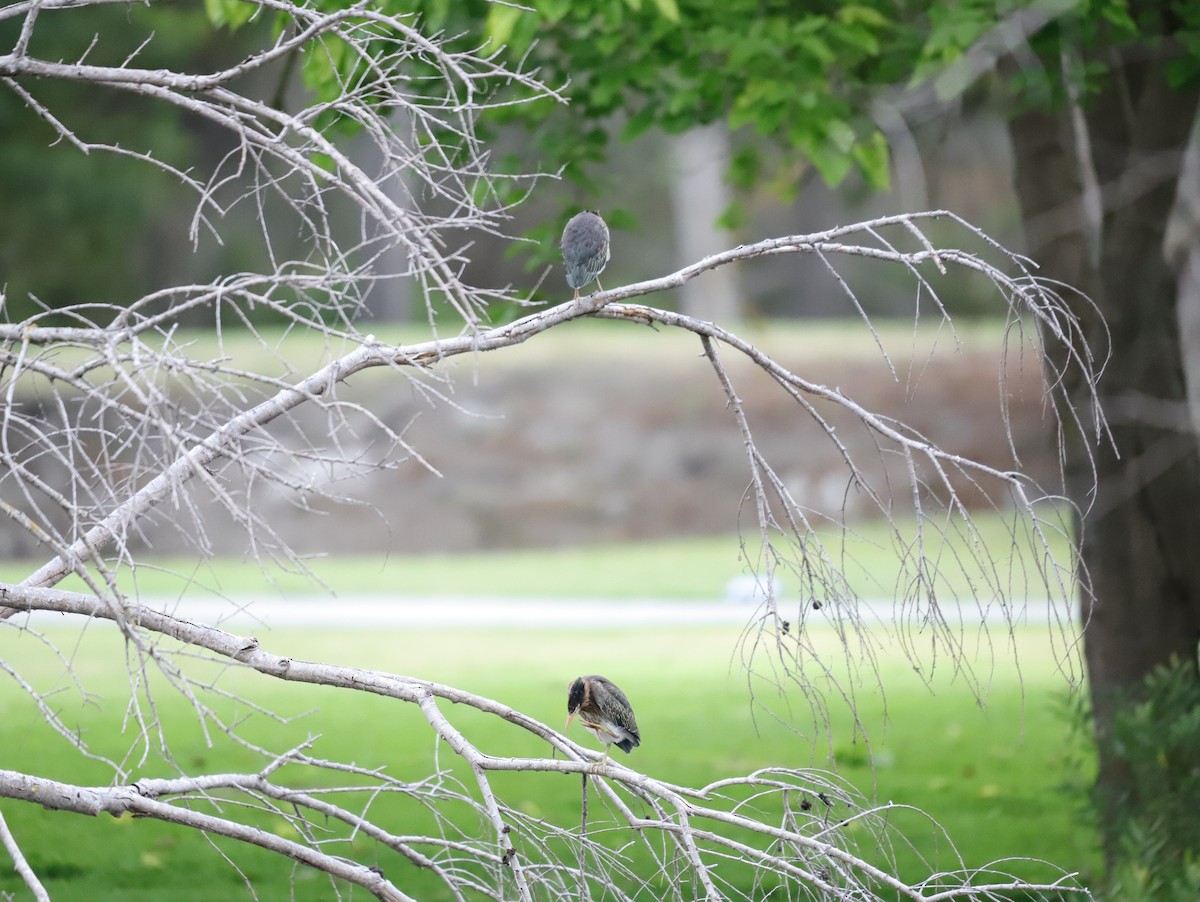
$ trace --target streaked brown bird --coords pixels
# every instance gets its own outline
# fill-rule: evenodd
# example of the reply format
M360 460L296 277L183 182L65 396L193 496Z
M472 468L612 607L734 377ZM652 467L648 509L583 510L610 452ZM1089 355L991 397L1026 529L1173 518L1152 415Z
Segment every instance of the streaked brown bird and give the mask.
M610 240L608 227L602 218L594 211L583 211L572 217L565 226L560 243L566 269L566 281L574 291L574 299L580 299L580 290L595 279L598 290L603 290L598 279L610 258Z
M615 745L628 754L641 743L635 716L628 700L622 690L609 680L599 675L590 675L577 678L569 685L567 729L575 715L579 717L584 727L594 733L604 746L604 762L608 759L610 746Z

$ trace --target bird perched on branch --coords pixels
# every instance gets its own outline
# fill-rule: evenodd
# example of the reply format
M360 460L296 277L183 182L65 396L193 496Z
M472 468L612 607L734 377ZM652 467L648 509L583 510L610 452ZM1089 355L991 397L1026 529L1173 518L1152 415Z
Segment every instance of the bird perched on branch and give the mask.
M566 268L566 281L574 291L574 299L580 299L580 289L595 280L599 291L604 291L597 278L610 260L610 247L609 230L603 219L596 212L584 211L577 214L568 221L564 229L560 244Z
M604 677L596 675L578 677L569 685L567 729L575 716L579 717L585 728L593 732L604 745L604 761L608 759L610 748L614 744L628 754L641 743L635 716L627 698L620 688Z

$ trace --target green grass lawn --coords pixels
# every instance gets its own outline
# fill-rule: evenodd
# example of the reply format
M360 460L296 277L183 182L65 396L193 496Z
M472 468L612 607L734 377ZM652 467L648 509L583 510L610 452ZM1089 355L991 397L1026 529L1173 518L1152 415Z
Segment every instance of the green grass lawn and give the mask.
M1087 874L1097 867L1094 832L1081 814L1082 791L1093 764L1071 742L1061 710L1066 687L1047 628L993 634L994 648L971 633L967 662L988 693L983 706L943 654L926 688L900 645L884 641L854 686L856 707L868 734L865 742L835 697L827 730L794 684L746 678L737 628L698 628L682 623L675 627L599 631L414 629L274 630L257 636L273 652L298 658L369 667L441 681L502 701L553 726L562 726L567 682L579 673L602 672L625 687L636 707L644 741L627 763L653 776L694 787L770 765L832 769L872 799L918 806L947 832L916 816L896 815L914 848L895 848L904 877L918 880L934 868L974 867L1001 858L1036 856ZM262 899L332 899L328 880L253 849L145 820L80 817L7 802L1 810L56 900L249 899L248 879ZM602 604L605 598L713 599L744 565L738 536L590 548L446 556L335 558L312 561L316 574L339 593L557 598L564 604ZM217 733L209 746L187 702L161 688L148 714L170 739L174 765L155 747L133 747L125 647L108 627L97 623L78 635L56 624L48 628L64 659L31 634L0 630L0 660L44 692L69 729L85 734L99 753L127 761L134 778L217 771L257 771L264 761ZM196 677L223 690L239 689L259 705L288 717L283 723L221 696L211 702L254 740L280 750L313 738L314 753L416 780L432 773L437 749L427 723L409 706L373 697L289 683L204 664ZM0 683L0 766L71 782L109 783L110 769L81 759L43 723L26 695L8 679ZM296 597L319 588L306 576L264 570L254 562L161 560L120 576L147 596L202 594L214 588L234 596L264 592ZM910 526L897 541L880 523L858 525L843 552L849 583L866 597L901 595L907 579L895 554L913 540ZM566 825L579 822L579 783L556 776L506 775L496 779L508 802L527 815ZM445 713L487 753L544 756L548 750L527 735L472 711L446 705ZM999 578L1015 596L1044 594L1029 575L1040 560L1019 541L1010 555L997 554ZM442 899L425 873L403 870L392 855L359 838L353 845L419 899ZM963 536L926 547L946 565L939 572L940 588L958 592L980 581L960 566ZM386 799L372 808L397 833L429 825L421 810ZM992 549L1014 548L1010 523L995 513L978 519L981 540ZM835 634L818 630L811 638L827 659L840 661ZM0 892L27 898L16 876L0 867ZM7 561L0 577L19 580L31 567ZM65 674L68 659L89 694L83 698ZM769 647L754 660L761 673L770 673L773 660ZM1065 563L1066 544L1055 536L1051 557ZM262 823L286 834L288 824L264 815ZM830 529L824 536L834 549L841 535ZM948 834L963 859L950 853Z
M844 712L835 709L831 735L814 733L806 704L795 689L781 693L760 681L753 684L759 705L751 703L745 672L737 665L738 630L684 627L625 631L375 630L276 631L258 636L269 650L294 657L371 667L448 682L510 704L553 726L563 724L567 680L582 672L602 671L624 686L637 710L644 743L626 762L648 774L677 783L697 785L769 765L834 768L868 796L920 806L949 832L968 867L1010 856L1036 856L1085 873L1097 866L1094 835L1081 816L1078 787L1091 764L1080 765L1058 709L1063 690L1044 629L1016 632L1023 668L998 665L984 706L945 668L936 674L932 693L916 680L905 658L894 646L882 647L877 666L886 697L868 680L858 690L859 712L869 732L873 765ZM241 876L221 855L232 857L263 899L333 899L327 880L256 851L145 820L82 817L6 802L2 811L55 900L252 899ZM229 716L245 715L245 734L281 749L315 737L314 752L414 779L432 772L435 750L431 731L417 712L393 701L208 668L217 686L248 691L258 703L295 719L282 724L229 702L215 701ZM119 756L130 740L118 734L128 696L124 647L111 630L94 625L81 637L57 626L49 630L94 696L84 700L67 688L50 698L72 729L83 730L102 752ZM5 766L74 782L108 782L104 766L80 760L44 726L23 694L10 681L0 684L0 742ZM176 696L159 692L156 712L183 771L256 770L262 761L219 737L207 747L188 706ZM520 775L497 780L509 802L527 814L569 824L578 822L579 782L556 775ZM67 686L63 664L32 636L0 632L0 658L43 689ZM544 755L547 749L516 729L449 704L442 708L486 753ZM391 855L357 839L356 850L371 855L416 898L440 899L422 873L404 872ZM916 850L942 868L959 867L939 832L914 817L907 825ZM421 825L422 815L401 807L375 809L397 833ZM154 749L133 777L172 774ZM0 868L0 891L27 898L15 875ZM915 853L896 850L905 876L920 876ZM837 649L832 634L817 634L816 645L828 654Z
M123 567L117 579L127 590L158 597L201 596L214 591L232 595L282 595L322 593L329 587L338 593L402 596L479 596L520 598L719 599L728 580L759 560L759 536L723 535L556 549L411 556L340 556L305 560L306 573L294 566L224 558L201 562L193 558L147 558L135 572ZM937 590L956 597L991 596L990 585L999 585L1008 597L1046 597L1038 567L1067 568L1070 556L1060 508L1043 510L1046 550L1032 537L1028 526L1011 515L985 511L974 515L975 536L965 534L961 520L932 515L923 527L925 556L935 563ZM897 533L882 520L869 520L843 530L827 523L817 532L826 552L842 571L848 585L863 597L906 597L913 577L911 562L917 534L913 521L900 521ZM37 563L0 562L0 580L18 582L35 569ZM785 592L795 594L799 586L793 571L778 570ZM988 549L990 572L973 562L976 546ZM59 587L84 591L84 582L72 576Z
M879 360L881 346L902 364L911 358L918 361L936 351L972 350L997 351L1010 339L1004 318L959 319L952 334L947 324L930 317L915 325L911 317L873 318L874 334L856 317L799 320L789 319L754 319L741 324L733 331L770 354L791 353L808 359ZM256 330L228 329L219 334L210 327L172 329L173 345L195 360L223 360L242 370L278 375L307 374L329 359L348 353L357 345L338 339L329 339L314 330L268 326ZM462 356L465 365L536 367L597 352L597 345L602 343L604 356L615 360L641 358L653 353L668 358L685 356L698 348L695 336L681 330L666 331L631 327L626 323L589 319L569 323L522 345L519 353L497 352ZM374 329L362 324L364 333L373 333L380 341L400 345L430 341L429 329L423 324L378 323ZM69 364L87 352L65 347L57 352L62 363ZM143 335L144 340L157 347L162 342L155 335ZM374 377L370 371L355 379ZM386 368L373 373L386 375ZM441 337L455 337L453 331Z

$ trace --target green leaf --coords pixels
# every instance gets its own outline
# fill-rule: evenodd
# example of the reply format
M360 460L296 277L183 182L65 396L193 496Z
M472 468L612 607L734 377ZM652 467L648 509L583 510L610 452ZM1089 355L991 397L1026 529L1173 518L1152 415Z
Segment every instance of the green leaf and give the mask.
M426 0L423 25L431 32L438 32L444 28L451 11L451 0Z
M948 102L962 95L974 82L977 76L968 66L955 65L953 63L942 68L934 78L934 89L936 98L942 102Z
M318 167L328 172L332 172L336 171L337 166L332 157L322 153L312 153L309 158Z
M751 189L760 179L763 167L762 154L758 146L746 144L738 147L733 153L730 165L729 177L732 185L737 188L745 190Z
M837 18L844 23L848 24L863 25L873 28L885 29L892 26L892 22L883 14L874 8L859 4L846 4L837 11Z
M658 111L652 104L646 104L626 121L621 133L621 141L628 141L646 132L657 121Z
M854 160L851 154L834 142L824 141L815 141L810 147L806 148L808 159L824 180L830 187L835 187L842 182L853 166Z
M1168 83L1173 90L1185 90L1200 83L1200 54L1193 55L1181 55L1168 61L1164 68Z
M305 84L319 93L333 81L334 61L327 52L317 51L304 54L302 70Z
M832 146L841 151L848 152L854 147L856 140L856 134L852 126L842 119L831 119L828 124L826 131L826 139Z
M675 0L654 0L654 5L662 16L672 22L677 23L681 20L680 11Z
M1139 31L1132 17L1127 3L1123 0L1111 0L1100 5L1098 11L1105 20L1119 30L1124 32L1128 35L1135 35Z
M796 46L823 68L833 67L838 63L839 54L823 36L810 34L802 34L797 37Z
M729 231L734 231L744 226L749 221L749 215L745 206L741 201L733 200L716 220L717 228Z
M205 0L205 10L211 22L218 27L226 26L233 30L248 22L258 9L254 4L243 2L239 0Z
M890 186L890 151L886 140L881 132L876 131L867 139L856 143L852 150L852 154L859 167L872 189L886 192Z
M571 0L537 0L536 7L540 18L546 22L551 24L559 22L565 18L571 9Z
M513 33L524 11L519 7L498 4L494 4L489 7L485 28L489 41L495 46L499 47L508 45L512 38Z

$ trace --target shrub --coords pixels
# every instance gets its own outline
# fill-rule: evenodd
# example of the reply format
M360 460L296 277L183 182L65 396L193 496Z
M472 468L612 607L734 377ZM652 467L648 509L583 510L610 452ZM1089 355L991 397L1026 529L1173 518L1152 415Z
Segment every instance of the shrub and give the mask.
M1111 839L1112 856L1103 897L1111 902L1196 902L1200 897L1200 680L1194 662L1176 661L1155 669L1136 690L1129 693L1116 708L1111 735L1100 740L1108 745L1106 751L1128 769L1129 779L1121 796L1108 800L1093 790L1090 804L1097 818L1110 820L1100 826Z

